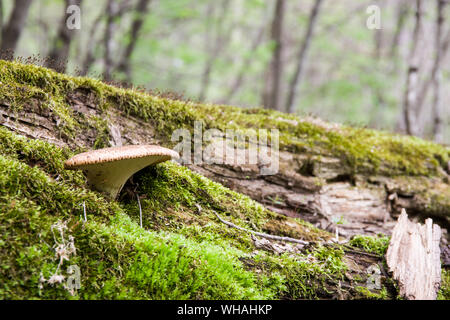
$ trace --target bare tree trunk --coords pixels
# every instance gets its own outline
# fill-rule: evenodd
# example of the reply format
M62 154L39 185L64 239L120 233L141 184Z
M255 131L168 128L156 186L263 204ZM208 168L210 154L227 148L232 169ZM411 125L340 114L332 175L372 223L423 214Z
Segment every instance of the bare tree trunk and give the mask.
M144 20L145 15L148 13L148 7L151 0L140 0L136 6L135 15L136 15L132 24L130 32L130 41L127 46L118 67L118 69L126 74L127 80L129 83L131 80L130 59L136 45L139 33L142 27Z
M216 59L223 47L226 42L223 37L223 28L224 18L226 17L229 6L230 0L223 0L221 8L222 11L216 25L216 34L213 46L210 50L210 53L205 65L204 71L202 75L201 85L198 100L202 102L205 98L210 84L210 79L213 66ZM209 47L210 37L207 35L206 39L207 47ZM212 4L209 10L211 10L214 6ZM231 32L228 32L228 36L230 36ZM209 14L212 15L212 10Z
M283 47L282 43L284 14L285 8L285 0L277 0L275 6L271 30L271 38L275 46L273 53L272 58L266 77L266 81L263 96L263 105L267 108L280 110L281 106L279 102L280 90L280 85L282 70L282 51Z
M383 36L382 29L376 29L374 33L374 42L375 44L374 57L377 61L378 60L380 59L382 50L383 42Z
M397 54L398 46L399 48L400 37L404 28L407 16L408 16L408 5L404 2L400 2L398 6L397 13L397 22L395 30L395 33L391 44L390 57L393 58Z
M64 8L64 14L59 26L58 33L53 46L46 63L46 66L55 70L59 72L65 72L67 65L69 55L70 47L72 41L74 36L78 32L77 28L72 30L67 27L67 20L70 14L66 11L69 6L74 5L80 7L82 0L66 0Z
M117 15L118 7L118 3L114 0L108 0L106 11L107 16L107 20L104 39L104 44L105 48L104 55L104 72L103 76L105 81L110 81L112 78L113 63L112 56L113 46L114 46L113 42L113 38L115 27L115 19Z
M0 44L1 42L1 38L2 34L4 14L3 5L3 0L0 0Z
M423 107L425 101L428 95L429 90L433 83L433 79L434 79L438 70L437 66L434 64L429 78L424 82L418 95L416 109L420 118L422 118L422 113L426 111ZM450 31L448 31L443 41L441 41L441 45L440 58L439 57L440 63L444 61L449 49L450 45Z
M416 0L415 24L412 41L412 45L409 57L409 64L407 74L405 93L404 97L403 112L406 130L406 133L410 135L415 135L418 133L417 122L415 111L417 104L418 71L419 71L418 43L420 40L420 35L422 31L422 0Z
M103 76L105 81L112 81L112 73L114 69L115 65L112 57L115 47L114 39L114 35L116 28L116 20L121 17L124 13L130 9L130 0L124 0L120 3L116 0L108 0L106 8L107 19L104 38L104 44L105 48L104 55L104 71Z
M247 72L248 67L254 58L252 55L248 55L244 60L242 64L243 67L241 69L237 77L231 86L224 100L225 102L229 102L234 96L238 90L241 86L245 75ZM252 52L256 50L262 41L264 36L265 30L265 22L262 27L259 30L251 46L251 50Z
M2 31L2 41L0 49L1 52L11 51L11 55L15 51L19 39L25 24L25 20L28 14L29 8L31 4L32 0L16 0L8 23Z
M373 33L374 35L374 59L379 60L382 54L383 42L383 29L381 28L379 29L375 29ZM375 2L375 4L382 8L383 6L384 8L385 3L383 0L379 0Z
M323 0L316 0L314 4L310 15L309 20L308 26L301 46L298 55L298 60L295 72L293 77L291 80L289 88L288 97L286 103L286 110L290 113L294 113L295 111L297 92L299 84L301 80L302 73L308 50L310 44L318 14L319 14L320 6Z
M433 85L434 89L433 108L432 107L433 115L433 137L436 142L443 142L443 122L442 120L443 116L441 108L440 94L441 66L441 59L443 54L442 41L442 29L444 21L444 8L446 3L442 0L437 0L437 15L436 26L435 49L435 59L433 69Z
M88 73L92 65L95 61L94 52L94 47L97 41L95 35L96 37L96 32L99 26L105 12L101 12L97 17L94 22L90 30L90 37L86 46L86 55L81 68L80 72L80 76L86 76Z

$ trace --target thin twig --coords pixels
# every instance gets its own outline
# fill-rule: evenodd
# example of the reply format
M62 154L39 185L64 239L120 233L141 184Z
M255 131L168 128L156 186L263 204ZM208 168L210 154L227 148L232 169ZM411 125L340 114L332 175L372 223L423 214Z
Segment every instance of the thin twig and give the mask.
M375 254L363 251L357 250L347 245L343 245L343 250L346 252L363 255L375 258L381 258L382 256Z
M86 210L85 201L83 201L83 205L84 217L84 222L87 222L87 217Z
M142 211L140 201L139 195L136 193L136 195L138 203L140 215L140 225L142 229Z
M297 243L307 245L305 244L309 244L310 243L299 239L298 239L287 237L276 236L258 232L240 227L230 222L224 220L214 211L213 210L214 213L220 221L229 226L245 232L251 233L257 236L268 239L280 241Z

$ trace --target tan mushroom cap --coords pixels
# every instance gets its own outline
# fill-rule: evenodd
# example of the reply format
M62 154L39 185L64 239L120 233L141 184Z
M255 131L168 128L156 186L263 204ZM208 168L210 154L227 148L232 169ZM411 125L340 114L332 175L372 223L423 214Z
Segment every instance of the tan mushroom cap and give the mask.
M152 145L131 145L129 146L115 147L100 149L78 154L66 161L64 164L65 169L80 169L85 171L89 184L99 191L109 194L114 199L120 191L127 180L136 172L148 166L169 160L179 158L178 152L160 146Z

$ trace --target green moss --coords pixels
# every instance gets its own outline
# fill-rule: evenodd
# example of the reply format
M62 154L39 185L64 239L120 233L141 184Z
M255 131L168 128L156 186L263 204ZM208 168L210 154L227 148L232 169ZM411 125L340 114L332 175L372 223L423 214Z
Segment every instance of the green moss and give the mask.
M133 181L137 186L137 193L144 196L141 202L143 214L143 227L153 229L166 228L188 236L206 239L216 239L225 246L232 244L244 250L253 250L253 245L249 234L227 226L217 219L216 214L219 214L222 218L247 229L263 232L267 232L315 241L330 238L329 234L299 220L276 215L250 199L246 196L232 191L200 175L193 173L188 168L169 162L157 166L149 167L139 172L133 177ZM128 196L123 193L122 200L130 216L139 221L139 212L135 196ZM289 223L282 223L276 219L288 220ZM273 220L279 223L272 224ZM226 239L225 243L220 239Z
M142 229L126 215L117 204L105 202L92 192L71 189L64 184L54 182L38 168L31 168L20 162L0 156L1 222L1 298L66 298L70 296L62 286L38 288L41 276L48 278L55 272L58 260L54 258L54 239L50 227L60 219L68 222L71 237L75 238L77 256L69 260L63 267L73 264L80 266L82 274L82 286L78 297L91 298L147 298L178 299L211 298L233 299L272 298L276 291L269 286L261 290L260 285L270 281L265 277L258 277L242 269L237 257L243 253L231 247L219 247L207 241L198 242L167 231L147 231ZM80 201L85 201L88 214L88 223L80 224Z
M89 124L90 123L92 127L98 129L96 130L97 132L96 139L93 146L94 149L99 149L111 146L109 140L110 134L108 126L108 121L105 119L101 118L97 116L91 116L89 120Z
M389 243L390 238L383 235L380 235L376 237L360 235L356 235L350 240L349 244L353 246L361 248L368 252L376 254L380 256L384 256L387 250Z
M442 268L441 273L441 283L437 298L439 300L450 300L450 271L447 269Z
M301 255L291 256L284 254L281 259L266 255L257 255L250 258L244 259L244 263L251 269L265 274L280 273L286 280L284 284L284 288L280 292L280 297L286 299L312 299L336 297L344 291L340 288L339 281L343 279L347 268L343 260L344 253L341 249L321 246L316 248L312 248Z
M144 228L139 228L136 203L123 194L121 202L107 201L99 194L85 188L85 179L80 173L63 170L63 161L71 156L71 152L41 141L27 139L0 127L0 298L91 299L266 299L279 297L292 275L282 272L259 273L246 268L240 260L253 252L254 248L249 235L220 223L214 212L235 223L250 229L260 230L275 215L247 197L223 187L174 163L168 163L149 168L136 175L139 194L147 198L142 200L144 212ZM51 227L62 220L68 225L67 236L73 236L77 254L62 264L60 271L65 277L68 265L78 265L81 271L81 288L73 298L62 284L51 285L40 282L42 278L48 279L58 269L58 260L55 256L55 239ZM313 226L294 220L302 228L312 234L317 232ZM272 261L280 266L291 258L272 256ZM87 222L83 222L83 202L86 206Z
M0 154L4 155L11 159L22 160L32 167L36 166L42 169L55 179L64 179L65 181L69 181L77 185L83 185L86 180L81 172L64 170L63 161L73 155L72 151L67 148L60 148L48 143L38 140L30 140L25 138L25 137L14 134L4 127L0 127Z
M163 299L232 299L255 298L264 299L273 297L276 292L276 285L281 285L279 277L270 277L262 276L257 278L253 273L243 270L238 257L244 255L241 251L232 247L224 248L216 245L209 241L203 241L199 242L188 239L182 235L165 232L149 232L141 229L127 217L123 216L110 227L115 234L118 228L120 233L134 243L137 247L145 249L145 255L141 254L136 257L134 263L126 278L131 279L137 283L138 287L143 287L150 291L152 298Z
M314 250L311 254L324 264L329 273L341 278L342 278L344 274L347 270L347 266L343 260L344 252L342 248L336 247L332 247L320 246Z

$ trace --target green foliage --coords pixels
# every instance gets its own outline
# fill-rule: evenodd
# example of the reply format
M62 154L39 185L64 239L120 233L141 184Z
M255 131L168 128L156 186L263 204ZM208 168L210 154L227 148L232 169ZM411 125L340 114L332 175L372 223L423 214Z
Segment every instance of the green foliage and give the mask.
M374 300L386 300L384 299L388 298L388 293L386 288L384 287L381 289L379 293L375 293L371 291L365 287L360 286L356 286L355 288L358 293L362 295L363 299Z
M188 97L197 97L203 75L208 71L211 79L206 101L221 101L242 106L260 105L266 71L273 52L268 31L260 41L256 41L258 34L268 28L273 12L273 1L252 0L218 1L167 0L151 3L149 13L144 16L142 28L129 61L131 68L131 79L134 85L185 92ZM379 34L365 27L367 16L362 5L356 1L350 4L345 1L336 1L333 6L323 5L317 17L316 25L305 60L304 77L300 84L297 111L303 113L313 113L329 120L393 130L400 116L409 50L406 43L394 44L397 25L398 13L394 0L383 9L383 28L391 37L380 42ZM31 7L29 22L24 31L17 51L18 55L40 54L45 55L58 28L49 28L47 37L35 37L41 27L38 21L45 21L54 26L61 20L62 1L42 1ZM312 3L287 4L284 19L286 43L283 49L285 55L292 58L283 60L282 83L288 83L297 63L296 57L303 40L303 32L287 32L291 30L306 30ZM79 36L73 39L69 61L69 71L75 73L91 48L95 60L91 75L101 74L103 70L103 41L98 41L101 36L100 28L95 32L80 32ZM113 35L113 41L118 44L112 55L118 57L123 47L129 43L131 24L136 13L128 9L122 17L116 18L118 26ZM98 16L104 17L107 0L93 2L82 2L83 24L89 31ZM228 90L242 72L245 76L232 100L227 98ZM424 9L424 24L430 26L435 23L435 13ZM4 1L5 13L10 13L13 1ZM427 58L433 58L433 46L423 52ZM448 76L443 69L442 86L448 85ZM285 87L280 93L282 100L286 97L287 91ZM125 79L120 70L114 79ZM425 126L425 131L429 134L432 126ZM205 62L210 60L212 64L208 70ZM94 48L88 45L94 38ZM426 70L422 78L429 77ZM224 11L227 2L229 10ZM251 60L245 60L251 54Z
M333 274L342 277L344 273L347 269L346 265L342 259L344 255L344 251L340 248L335 248L320 246L312 252L313 256L317 258L326 268L330 274Z
M441 283L437 298L439 300L450 300L450 271L447 269L442 268L441 273Z

